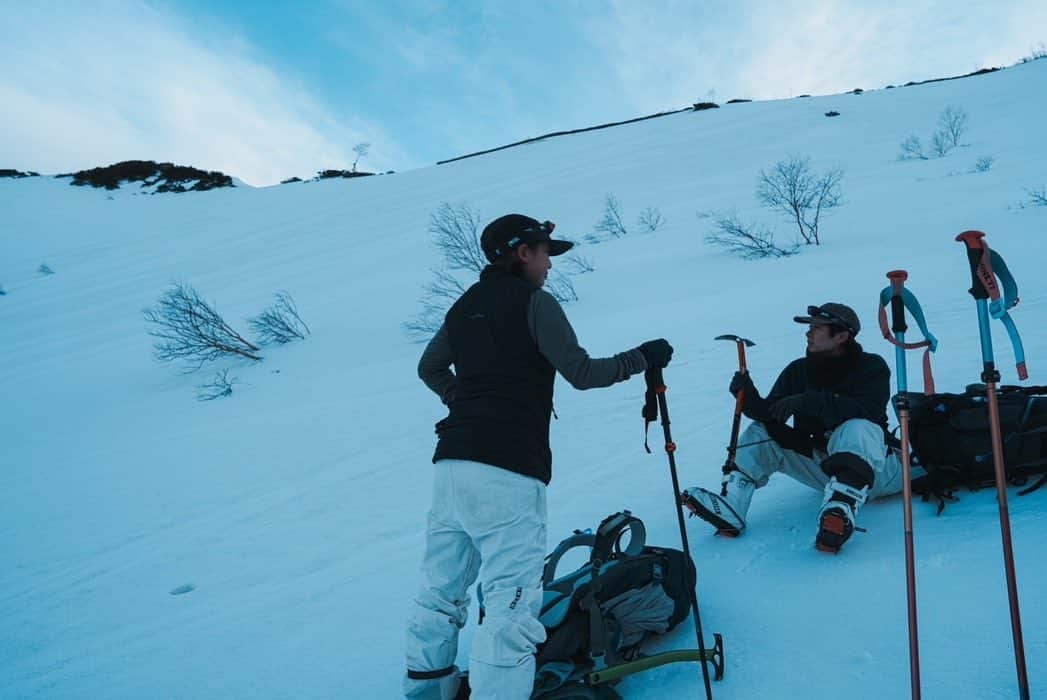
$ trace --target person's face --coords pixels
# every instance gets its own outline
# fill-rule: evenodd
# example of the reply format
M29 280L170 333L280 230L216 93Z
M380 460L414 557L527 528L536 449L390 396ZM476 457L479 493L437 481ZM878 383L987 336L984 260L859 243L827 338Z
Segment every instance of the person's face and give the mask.
M548 242L540 241L533 245L523 244L518 248L518 253L521 263L521 267L524 278L537 287L542 287L546 280L548 272L551 268L551 260L549 254Z
M828 354L832 355L841 353L843 347L850 335L848 331L839 331L835 332L832 326L821 324L809 324L806 335L807 341L807 353Z

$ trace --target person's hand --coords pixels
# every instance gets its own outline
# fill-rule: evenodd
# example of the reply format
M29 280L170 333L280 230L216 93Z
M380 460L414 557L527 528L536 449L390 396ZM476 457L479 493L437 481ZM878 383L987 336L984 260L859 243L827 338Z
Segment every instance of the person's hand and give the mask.
M673 347L663 338L643 342L638 348L645 358L649 369L662 368L666 367L671 360L673 352Z
M736 371L729 385L729 391L731 395L737 397L738 393L744 390L747 395L751 396L756 394L755 388L752 381L751 377L748 372Z
M771 417L776 421L784 423L799 410L803 399L803 394L794 394L782 398L772 404L768 409Z

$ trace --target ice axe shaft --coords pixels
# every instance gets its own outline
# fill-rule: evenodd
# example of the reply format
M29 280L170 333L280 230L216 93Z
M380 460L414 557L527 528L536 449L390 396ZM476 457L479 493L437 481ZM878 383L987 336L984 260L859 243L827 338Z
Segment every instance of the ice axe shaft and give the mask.
M722 469L723 473L727 474L735 468L734 463L736 453L745 394L744 389L737 393L727 457L726 461ZM755 346L754 342L746 338L731 334L716 336L715 340L724 340L736 342L740 372L747 373L745 348Z

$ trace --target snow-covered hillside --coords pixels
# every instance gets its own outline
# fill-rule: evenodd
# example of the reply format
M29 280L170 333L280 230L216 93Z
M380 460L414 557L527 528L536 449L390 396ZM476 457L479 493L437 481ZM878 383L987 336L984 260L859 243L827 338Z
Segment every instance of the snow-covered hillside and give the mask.
M893 350L874 329L877 297L889 269L906 268L941 345L934 361L939 390L959 390L980 376L978 333L967 262L955 234L978 228L1007 260L1023 291L1014 318L1022 331L1032 383L1047 384L1047 207L1023 206L1029 189L1047 184L1047 60L986 75L893 90L731 105L544 141L450 164L379 177L153 196L79 188L45 176L0 182L0 498L0 698L395 698L399 690L404 619L417 582L432 469L433 429L443 407L415 376L420 348L402 332L439 257L426 230L440 203L469 203L485 222L508 211L554 220L561 234L581 241L594 228L609 192L620 199L633 234L579 249L596 271L572 278L581 300L566 307L584 347L601 357L665 335L677 349L666 375L683 484L717 484L734 403L725 390L736 361L734 348L713 336L736 332L757 341L748 358L757 386L766 389L786 362L802 354L804 328L791 321L810 304L842 300L862 314L861 343L893 363ZM822 496L786 479L776 479L754 499L749 530L736 541L714 537L702 521L689 521L703 625L727 640L727 677L713 687L716 698L902 698L909 690L901 499L873 502L860 513L865 528L836 558L813 550L814 518ZM931 503L914 507L924 698L1009 698L1017 696L995 497L985 491L966 495L938 518ZM679 546L666 456L643 452L640 378L605 390L580 393L559 381L553 432L554 476L549 493L550 543L625 507L646 520L651 543ZM192 375L154 361L142 314L174 280L191 283L239 328L281 289L290 291L313 334L305 341L267 350L262 364L223 364ZM754 193L758 171L794 154L810 157L814 168L842 167L845 204L822 219L823 245L782 260L742 261L704 243L718 212L733 209L790 237L789 223L758 205ZM1047 610L1039 590L1046 575L1047 490L1010 501L1029 673L1034 697L1047 689ZM927 138L948 105L969 114L965 145L941 159L898 161L899 144L912 133ZM629 678L619 688L626 698L697 697L702 679L696 666L681 664ZM225 367L242 382L229 398L198 403L194 388ZM632 223L647 206L659 208L667 223L652 234ZM1001 332L995 350L1005 382L1016 382L1010 348ZM694 645L693 629L687 624L659 642L663 649ZM971 172L983 155L995 159L987 172ZM463 662L474 630L472 621L463 634Z

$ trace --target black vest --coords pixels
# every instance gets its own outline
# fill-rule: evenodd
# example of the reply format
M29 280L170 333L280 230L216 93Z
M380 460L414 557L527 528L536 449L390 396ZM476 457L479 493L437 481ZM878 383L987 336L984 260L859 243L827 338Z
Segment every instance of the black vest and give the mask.
M528 327L528 307L537 288L521 278L489 265L481 274L480 279L449 310L445 319L445 328L453 351L456 380L448 417L436 424L438 442L433 460L460 459L484 463L549 482L551 477L551 454L549 436L555 369L540 353Z

